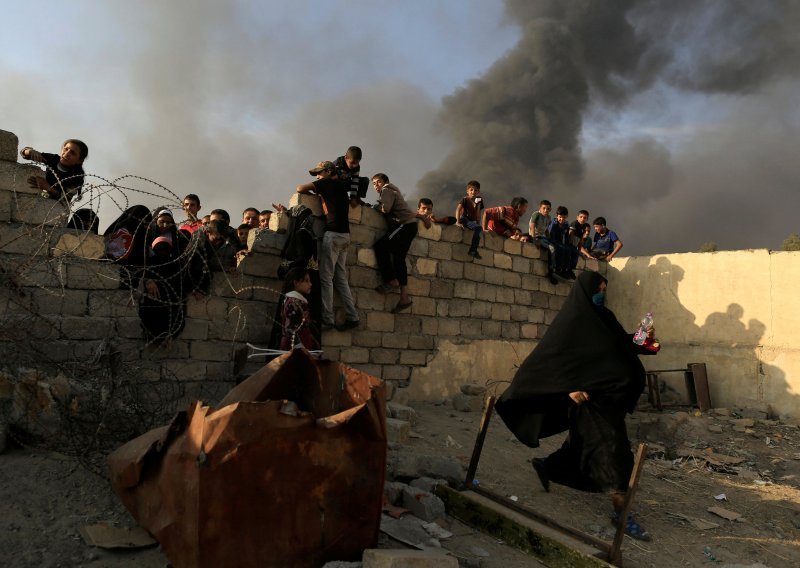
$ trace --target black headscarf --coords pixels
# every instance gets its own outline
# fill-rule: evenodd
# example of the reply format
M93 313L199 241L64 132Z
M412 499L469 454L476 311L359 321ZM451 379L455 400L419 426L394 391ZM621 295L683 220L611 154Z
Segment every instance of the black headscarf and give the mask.
M568 395L575 391L587 391L595 403L617 408L622 412L633 410L644 385L644 370L636 355L638 351L632 340L609 309L593 305L592 298L605 278L597 273L584 270L578 278L561 310L538 345L522 364L509 387L498 400L495 408L506 424L519 440L532 447L538 447L538 439L564 431L568 428L567 411L572 402Z

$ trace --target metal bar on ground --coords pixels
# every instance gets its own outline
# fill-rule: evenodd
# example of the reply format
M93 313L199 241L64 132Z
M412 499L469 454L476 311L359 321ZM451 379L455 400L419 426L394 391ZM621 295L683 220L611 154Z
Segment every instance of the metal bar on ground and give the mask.
M496 398L495 396L489 396L486 399L478 433L464 483L467 488L472 488L475 475L490 421Z

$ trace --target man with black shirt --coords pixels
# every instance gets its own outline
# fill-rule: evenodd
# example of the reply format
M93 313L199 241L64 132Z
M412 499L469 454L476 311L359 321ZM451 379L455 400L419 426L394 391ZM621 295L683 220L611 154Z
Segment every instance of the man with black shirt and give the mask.
M346 313L346 320L336 328L341 331L357 327L359 323L359 318L349 287L346 263L350 237L348 212L349 200L347 183L339 179L335 165L329 161L323 161L308 172L317 178L314 182L299 185L296 189L298 193L314 193L321 198L326 219L325 232L321 243L319 272L322 301L322 330L328 330L334 327L333 297L333 288L337 291L344 305Z

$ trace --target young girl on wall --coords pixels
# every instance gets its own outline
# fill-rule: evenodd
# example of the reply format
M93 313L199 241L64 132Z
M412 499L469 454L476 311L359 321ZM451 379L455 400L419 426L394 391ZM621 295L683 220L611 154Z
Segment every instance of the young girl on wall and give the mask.
M309 271L304 267L296 267L289 270L286 276L282 292L284 296L284 302L282 312L282 335L279 349L286 351L290 350L297 346L301 346L308 350L316 350L320 348L312 332L312 324L307 296L310 295L312 286Z

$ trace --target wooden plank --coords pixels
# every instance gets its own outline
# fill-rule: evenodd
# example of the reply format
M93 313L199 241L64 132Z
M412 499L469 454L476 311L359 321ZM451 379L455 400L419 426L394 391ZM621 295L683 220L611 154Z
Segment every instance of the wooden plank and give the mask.
M471 488L476 474L478 464L493 411L496 396L489 396L486 399L478 433L464 483L467 489Z

